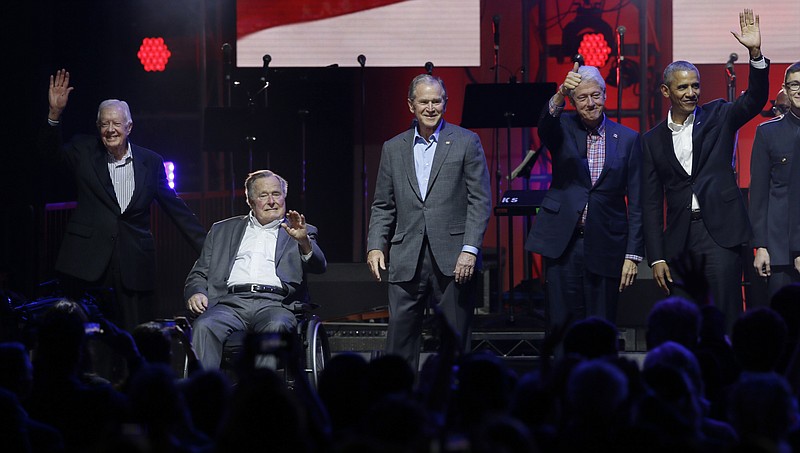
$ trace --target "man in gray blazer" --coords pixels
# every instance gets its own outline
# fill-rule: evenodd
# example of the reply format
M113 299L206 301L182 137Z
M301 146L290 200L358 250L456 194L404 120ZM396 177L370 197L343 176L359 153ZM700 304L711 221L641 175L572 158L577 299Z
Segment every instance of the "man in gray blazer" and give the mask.
M474 307L475 285L474 273L479 266L479 255L491 211L491 191L488 170L480 140L475 133L443 121L447 102L446 87L440 78L422 73L411 81L407 99L410 112L415 115L415 126L384 143L369 226L367 263L374 277L379 281L387 263L384 252L389 249L389 306L390 314L386 352L403 356L416 371L419 365L420 339L425 308L437 305L466 346L469 339L469 326Z
M295 211L285 211L285 200L288 184L282 177L268 170L261 170L250 174L245 183L248 204L252 209L248 215L229 218L214 224L207 236L200 256L187 277L184 292L188 310L200 316L193 322L193 340L199 359L205 368L212 369L220 366L224 340L234 331L243 330L256 333L279 332L292 332L296 326L296 319L290 305L294 302L307 302L306 272L323 273L326 269L326 259L316 240L317 228L307 224L303 215Z

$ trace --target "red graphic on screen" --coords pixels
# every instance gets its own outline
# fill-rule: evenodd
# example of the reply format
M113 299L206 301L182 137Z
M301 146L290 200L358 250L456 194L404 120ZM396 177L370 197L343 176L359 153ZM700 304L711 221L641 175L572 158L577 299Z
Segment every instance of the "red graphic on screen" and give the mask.
M265 29L277 26L325 19L392 4L401 3L406 0L270 0L237 0L237 38Z

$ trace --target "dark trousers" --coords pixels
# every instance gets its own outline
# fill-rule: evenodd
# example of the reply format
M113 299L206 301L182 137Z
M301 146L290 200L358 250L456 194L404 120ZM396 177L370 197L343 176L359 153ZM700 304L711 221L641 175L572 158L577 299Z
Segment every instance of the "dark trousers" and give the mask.
M446 320L460 337L465 351L469 351L470 337L470 324L474 310L476 283L475 275L467 284L457 284L452 276L447 276L442 273L435 261L427 241L424 241L414 278L410 282L390 283L388 288L389 308L389 322L387 336L386 352L404 357L409 363L414 371L418 371L423 321L426 308L436 305L442 312Z
M616 315L619 296L619 281L621 277L611 278L593 273L586 269L584 255L584 238L577 235L572 240L561 257L554 259L544 258L546 283L548 330L557 325L563 325L570 316L572 322L590 317L597 317L607 320L616 325Z
M725 316L726 332L730 334L734 323L743 310L742 285L742 273L741 246L729 248L719 246L709 234L701 218L691 222L686 250L695 255L703 255L705 260L705 274L709 287L709 291L714 303ZM679 274L679 269L674 266L669 266L673 280L684 280L684 276ZM679 287L674 287L674 294L685 297L691 296Z
M294 313L281 302L282 297L271 294L228 294L220 299L217 304L211 306L193 322L193 342L199 359L205 369L219 369L221 362L224 342L233 331L245 331L255 333L289 333L295 330L297 323Z
M119 327L131 332L138 325L155 319L156 298L155 291L136 291L125 288L120 270L118 253L114 252L108 267L102 277L96 281L90 282L68 276L63 276L66 296L75 301L84 300L87 295L91 296L101 315ZM88 314L92 317L92 313Z

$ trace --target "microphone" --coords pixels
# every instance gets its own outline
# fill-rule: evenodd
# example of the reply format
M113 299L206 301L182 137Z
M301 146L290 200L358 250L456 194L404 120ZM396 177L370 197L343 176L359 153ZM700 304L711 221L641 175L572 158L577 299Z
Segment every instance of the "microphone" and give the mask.
M221 49L223 53L223 60L224 64L229 65L232 63L232 46L228 43L224 43Z
M426 62L424 66L426 71L428 75L432 75L434 65L432 62L428 61L429 62Z
M726 64L726 69L732 72L734 61L735 63L738 59L738 54L736 53L731 53L728 60Z
M493 19L493 31L494 47L496 50L499 49L500 39L500 25L501 15L494 15L492 21Z
M262 58L263 64L263 68L264 70L268 69L270 63L272 58L271 57L269 54L265 54Z
M619 39L618 46L618 55L620 60L624 59L623 53L624 55L624 36L626 31L626 27L623 25L621 25L617 27L617 31Z
M357 57L357 60L361 67L363 68L365 67L366 59L365 55L361 54L360 53Z
M577 53L576 53L571 59L574 64L575 62L579 63L579 66L583 66L585 65L585 61L583 56L581 54Z

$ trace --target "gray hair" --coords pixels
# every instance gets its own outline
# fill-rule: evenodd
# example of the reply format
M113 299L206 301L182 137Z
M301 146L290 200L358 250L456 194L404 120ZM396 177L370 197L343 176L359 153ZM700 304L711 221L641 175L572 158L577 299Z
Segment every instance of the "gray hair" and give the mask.
M443 101L447 102L447 91L444 83L442 79L429 74L421 74L413 78L409 86L408 95L408 100L415 101L415 90L418 85L423 83L428 84L436 84L440 85L443 91Z
M281 176L269 170L259 170L249 174L245 182L245 188L248 202L255 197L252 193L253 187L256 180L264 178L275 177L279 180L283 192L284 198L288 192L288 182Z
M679 60L671 63L665 68L662 79L662 83L668 87L674 80L674 74L679 71L693 71L696 75L699 81L700 77L698 69L691 63L687 61Z
M97 119L97 123L100 124L100 116L102 111L108 109L117 109L121 110L126 120L126 125L133 123L132 118L130 110L127 102L121 100L113 99L108 99L101 102L98 108Z

